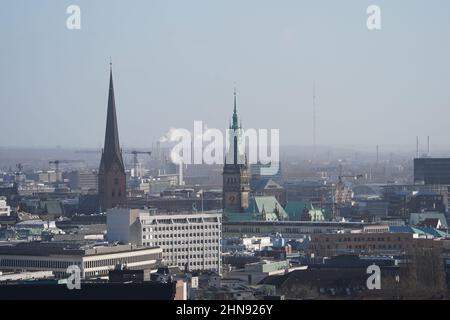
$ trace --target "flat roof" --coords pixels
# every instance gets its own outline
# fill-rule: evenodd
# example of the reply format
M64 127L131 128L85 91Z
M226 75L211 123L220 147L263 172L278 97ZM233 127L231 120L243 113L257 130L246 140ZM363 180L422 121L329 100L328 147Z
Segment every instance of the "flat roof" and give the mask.
M92 256L105 254L124 253L122 252L141 251L155 249L160 249L157 246L149 247L130 245L97 245L93 244L89 245L82 245L74 243L61 242L57 243L49 242L32 242L28 243L20 243L13 245L8 245L0 246L0 255L19 255L42 256L62 255L73 256Z
M256 225L279 226L301 226L322 227L356 227L369 226L374 224L369 223L355 222L344 222L322 221L264 221L256 220L254 221L235 221L237 222L229 221L223 221L223 226L230 225Z

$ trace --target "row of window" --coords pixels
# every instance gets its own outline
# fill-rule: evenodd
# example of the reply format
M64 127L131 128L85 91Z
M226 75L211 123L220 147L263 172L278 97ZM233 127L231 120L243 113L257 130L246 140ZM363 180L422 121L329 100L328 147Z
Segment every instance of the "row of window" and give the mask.
M207 269L205 270L211 269L218 266L217 261L216 263L210 262L190 262L189 265L201 266L201 269ZM186 261L167 261L166 263L169 265L174 265L184 267L184 266L189 263Z
M364 250L369 249L398 249L411 248L409 247L415 248L416 246L414 245L410 246L409 244L404 246L400 244L387 244L389 245L383 244L379 244L378 246L376 245L345 245L346 249L360 249ZM316 250L320 249L321 250L325 249L325 246L321 245L315 246L314 245L310 247L312 250ZM328 245L327 244L326 249L331 250L332 246ZM338 249L338 248L337 244L334 249Z
M171 249L163 249L163 252L192 252L197 251L202 252L206 251L199 248L198 250L189 250L191 251L183 250L178 250L178 251ZM203 258L203 254L193 254L190 256L195 256L197 259L199 255L200 256ZM212 255L217 256L217 253L208 253L204 255ZM219 250L216 250L215 247L211 247L214 249L210 250L211 251L215 250L213 251L219 252ZM187 255L186 256L187 258Z
M239 182L241 180L238 178L226 178L225 181L226 179L226 183L230 184L234 184ZM243 179L242 183L244 184L246 183Z
M170 252L166 250L175 250L173 252L195 251L200 251L215 250L219 251L220 247L218 246L210 246L206 247L200 246L182 247L174 248L164 248L164 245L152 242L144 242L144 246L161 246L163 247L163 251L168 252Z
M280 231L283 233L300 234L308 234L312 233L314 234L318 234L322 233L322 231L321 229L311 228L285 228L284 231Z
M355 238L347 237L342 237L344 238L339 238L338 237L337 242L352 242L350 241L357 242L361 242L368 241L366 242L385 241L391 241L391 238L394 242L395 240L399 241L403 241L402 240L402 237L374 237L353 237ZM326 237L324 242L330 242L330 238ZM408 241L410 240L407 236L403 240L404 241ZM319 238L316 238L312 241L316 242L319 241ZM336 241L336 239L331 239L331 241Z
M211 258L215 258L217 259L219 255L215 253L213 254L201 254L183 255L169 255L164 259L168 258L173 259L177 258L178 259L198 259ZM211 260L214 261L218 261L216 260Z
M143 231L152 231L154 228L154 231L158 232L159 231L166 231L187 230L192 230L213 229L220 229L220 225L219 224L207 225L201 224L203 225L199 225L179 226L166 226L156 227L152 228L152 227L143 228Z
M152 246L157 246L174 245L178 245L197 244L216 244L220 242L219 239L206 239L204 240L192 240L186 241L188 240L180 241L163 241L149 242L143 245Z
M85 268L92 268L108 266L114 266L118 264L123 264L141 262L145 261L156 260L160 258L162 254L158 253L153 253L155 254L150 254L137 256L133 256L124 258L118 258L106 259L91 261L86 261L85 266Z
M81 266L81 262L69 261L59 261L37 260L33 260L11 259L2 259L0 262L0 266L7 267L27 268L60 269L66 269L72 265L76 265Z
M272 229L268 229L264 228L263 230L265 233L270 232L278 232L288 234L317 234L330 233L334 230L330 230L319 228L303 227L305 228L288 228ZM231 233L261 233L261 229L258 227L228 226L224 226L224 232ZM405 242L409 239L405 238ZM385 241L383 240L377 240L380 241Z
M185 265L188 264L188 266L203 266L205 270L206 269L213 269L217 268L217 263L204 264L201 262L191 262L187 263L181 262L175 263L177 262L167 262L171 265L176 265L179 267L184 268Z
M154 238L175 238L180 237L178 238L193 237L214 236L218 236L221 234L218 232L211 232L205 233L201 232L203 233L196 233L176 234L178 233L170 234L159 234L161 235L156 234L155 233Z
M198 251L208 251L215 250L219 251L220 247L218 246L213 246L203 247L199 246L197 247L193 246L195 247L188 247L190 248L185 247L173 248L173 252L179 252ZM171 248L167 250L171 250L168 252L172 252L172 248Z

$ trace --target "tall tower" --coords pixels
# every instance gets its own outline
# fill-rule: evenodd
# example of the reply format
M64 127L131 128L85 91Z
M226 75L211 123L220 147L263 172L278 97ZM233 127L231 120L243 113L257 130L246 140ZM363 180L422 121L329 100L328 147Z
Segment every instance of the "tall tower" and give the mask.
M110 77L106 127L104 149L103 147L99 171L99 194L101 210L106 211L107 209L126 204L126 177L124 164L120 147L116 113L113 83L112 72L112 65L110 62Z
M234 92L234 110L231 123L229 129L230 148L226 155L223 171L223 208L224 212L243 212L249 207L250 188L249 173L247 160L243 146L242 126L238 124L238 119L236 101L236 89Z

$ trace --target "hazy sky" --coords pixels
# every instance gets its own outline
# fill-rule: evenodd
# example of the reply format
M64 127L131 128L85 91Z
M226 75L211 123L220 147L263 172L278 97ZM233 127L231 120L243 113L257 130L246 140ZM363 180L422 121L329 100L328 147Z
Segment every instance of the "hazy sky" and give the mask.
M202 120L210 127L225 128L231 116L234 84L238 90L238 111L245 128L280 128L281 144L310 144L312 140L312 89L314 80L317 86L317 144L415 144L415 136L431 136L434 143L450 147L450 0L420 1L416 0L268 1L263 0L115 1L108 0L36 1L2 0L0 8L0 146L36 146L97 147L103 144L106 116L109 59L112 55L118 119L122 146L149 147L171 127L181 127L193 130L193 120ZM369 31L366 27L366 9L371 3L381 6L382 31ZM81 7L81 30L66 29L67 8L72 3Z

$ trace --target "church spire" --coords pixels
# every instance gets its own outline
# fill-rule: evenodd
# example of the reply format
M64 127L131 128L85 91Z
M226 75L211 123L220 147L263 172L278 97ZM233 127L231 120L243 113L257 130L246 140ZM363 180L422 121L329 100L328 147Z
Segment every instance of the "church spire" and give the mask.
M107 119L105 135L105 140L103 154L104 152L105 164L107 168L114 161L114 157L118 161L121 167L123 167L123 161L120 147L118 129L116 112L114 91L112 71L112 62L110 62L110 72L109 91L108 98L107 115Z
M238 121L237 110L236 93L236 88L234 88L234 108L232 120L232 125L231 129L235 130L239 129Z
M126 177L124 164L120 147L115 102L112 69L112 64L110 61L110 73L108 99L105 138L104 146L101 157L98 175L98 185L100 205L100 209L104 211L121 205L125 205L127 201L126 196Z

